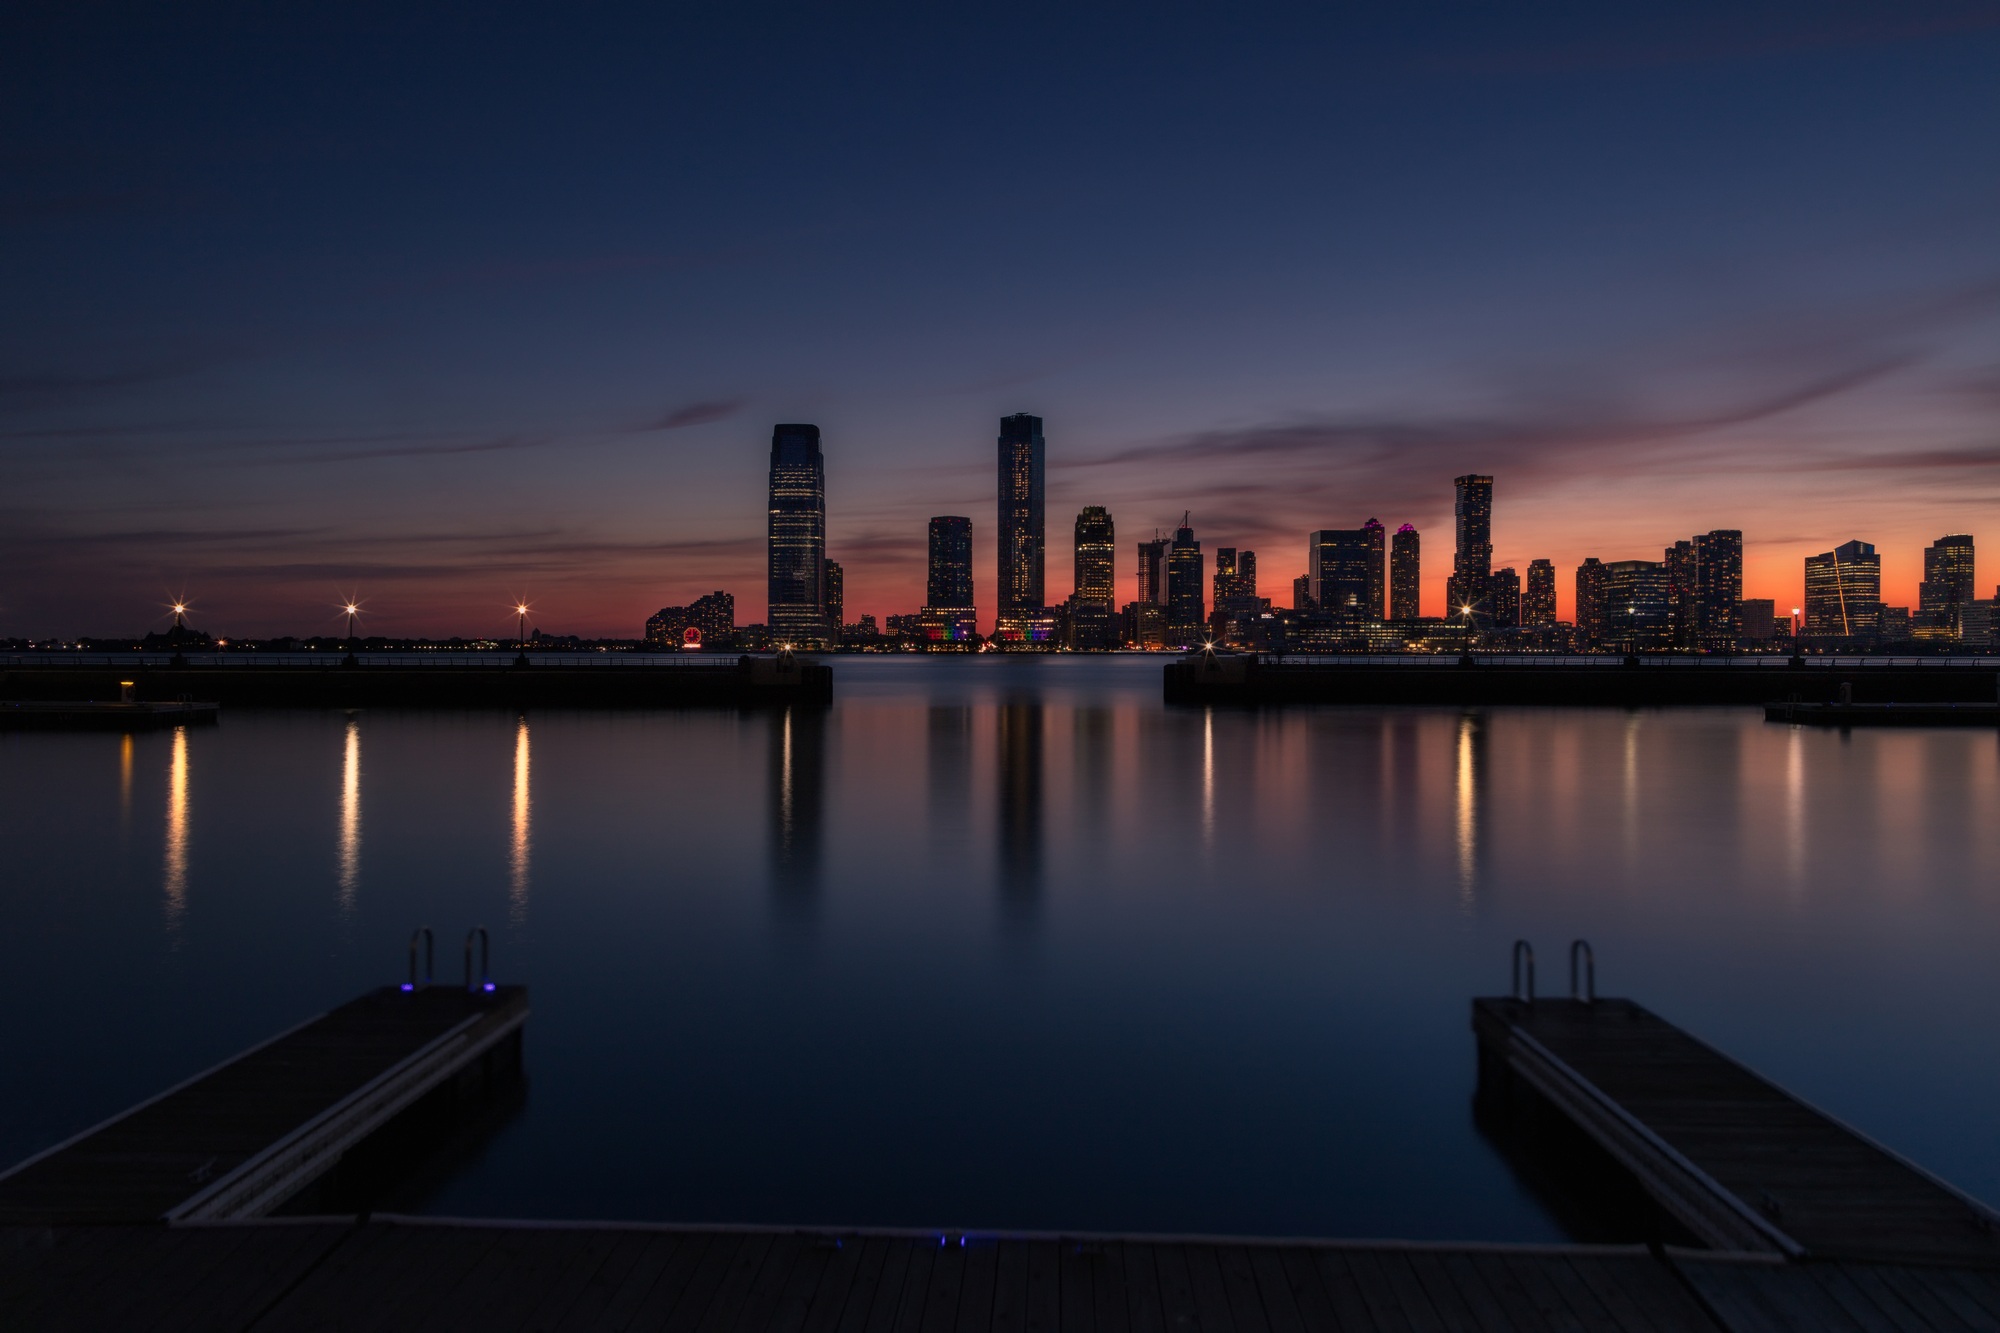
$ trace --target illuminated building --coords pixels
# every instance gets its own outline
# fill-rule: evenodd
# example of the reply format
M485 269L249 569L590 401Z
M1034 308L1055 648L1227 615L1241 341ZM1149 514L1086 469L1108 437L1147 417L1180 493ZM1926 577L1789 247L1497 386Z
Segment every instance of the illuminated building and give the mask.
M1113 520L1106 507L1093 505L1082 509L1076 518L1074 542L1074 594L1077 602L1100 605L1109 613L1115 605L1115 536Z
M1528 569L1521 610L1521 624L1530 627L1551 627L1557 623L1557 604L1554 566L1549 559L1538 559L1531 561Z
M1184 514L1182 525L1176 529L1168 554L1168 572L1167 632L1170 645L1187 646L1201 642L1205 636L1204 559L1199 541L1195 539L1188 515Z
M1045 456L1042 419L1028 414L1016 414L1002 419L998 445L998 609L1001 613L1040 612L1045 608L1044 581L1045 559L1044 486Z
M691 627L698 631L700 646L711 648L727 646L736 640L733 595L717 589L685 606L663 608L646 622L645 640L651 645L676 648L690 645L685 632Z
M1920 587L1916 631L1920 637L1960 638L1963 634L1963 607L1975 600L1974 542L1970 535L1949 535L1940 538L1924 551L1924 579Z
M1629 653L1667 650L1674 646L1674 611L1666 562L1633 560L1612 562L1602 565L1602 640L1608 648Z
M1368 579L1366 615L1368 619L1379 622L1384 619L1386 586L1385 533L1383 526L1377 519L1370 517L1361 528L1367 543L1370 566Z
M1447 598L1452 615L1459 614L1459 609L1468 606L1483 610L1489 592L1492 552L1491 527L1493 477L1471 474L1455 478L1456 497L1454 510L1456 545L1452 575L1448 583Z
M1714 530L1694 537L1692 543L1695 561L1694 596L1694 646L1713 651L1732 651L1743 634L1739 611L1742 598L1742 534L1740 530Z
M926 644L937 646L974 646L978 637L976 611L970 607L959 608L927 606L915 617L890 617L892 628L898 620L916 620L916 637Z
M1121 612L1123 641L1130 646L1148 649L1158 649L1165 646L1166 632L1165 608L1151 601L1135 601L1127 604Z
M1873 545L1855 539L1828 552L1805 559L1804 634L1858 639L1875 635L1880 629L1880 559Z
M839 643L844 627L844 573L842 565L828 559L825 563L824 580L829 643Z
M957 516L940 516L929 519L926 605L947 608L969 608L975 606L972 565L972 524L970 518Z
M1416 620L1421 616L1420 541L1418 532L1411 524L1403 524L1391 538L1389 564L1389 618L1401 621Z
M1222 547L1217 550L1216 568L1213 580L1214 601L1211 622L1217 639L1231 643L1244 643L1250 625L1261 613L1264 607L1256 592L1256 555L1253 550Z
M1380 619L1369 610L1381 604L1381 525L1350 530L1317 530L1308 535L1308 591L1316 610L1346 621Z
M1588 646L1602 643L1605 637L1605 566L1597 557L1589 557L1576 570L1574 614L1579 639Z
M1154 540L1138 543L1138 577L1137 600L1163 607L1167 606L1167 558L1170 542L1161 536L1156 529Z
M1494 572L1489 579L1488 610L1494 628L1517 628L1521 624L1522 604L1520 575L1513 567L1505 567Z
M768 529L768 630L774 642L818 648L826 643L824 465L818 428L810 424L780 424L774 428L770 459Z
M1293 583L1293 611L1298 612L1306 612L1314 609L1310 591L1311 581L1309 574L1296 577Z
M1001 611L996 617L994 640L1004 645L1055 648L1058 643L1058 617L1054 610L1047 608Z
M1741 638L1758 642L1767 642L1776 636L1775 604L1772 599L1745 599L1738 604L1738 620Z

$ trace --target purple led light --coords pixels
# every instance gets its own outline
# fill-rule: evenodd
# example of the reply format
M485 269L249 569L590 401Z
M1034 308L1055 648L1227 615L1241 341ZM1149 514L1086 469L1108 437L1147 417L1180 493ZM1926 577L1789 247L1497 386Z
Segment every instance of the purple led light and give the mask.
M403 992L409 992L414 990L414 983L403 983L400 988Z
M487 992L492 992L496 990L496 985L490 981L485 983L484 984L483 989Z

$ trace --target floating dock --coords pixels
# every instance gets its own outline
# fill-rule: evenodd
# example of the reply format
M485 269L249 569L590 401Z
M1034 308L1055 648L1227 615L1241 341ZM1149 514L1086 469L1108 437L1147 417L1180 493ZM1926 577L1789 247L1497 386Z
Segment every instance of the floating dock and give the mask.
M1858 703L1834 701L1769 703L1765 708L1766 721L1837 727L2000 727L2000 703L1987 702L1937 703Z
M1196 654L1164 666L1163 693L1168 704L1261 706L1295 704L1587 707L1765 706L1775 701L1835 702L1844 698L1871 703L1994 703L2000 684L2000 664L1975 665L1938 659L1845 659L1750 657L1503 659L1478 655L1294 662L1247 654Z
M2000 1215L1629 1000L1484 998L1473 1001L1473 1026L1479 1041L1482 1085L1496 1079L1520 1079L1627 1170L1663 1212L1712 1249L1794 1260L1835 1259L1894 1264L1927 1264L2000 1270Z
M529 1012L525 987L386 987L318 1016L0 1174L0 1225L221 1220L263 1217L337 1164L342 1155L422 1098L464 1077L482 1078L492 1066L518 1061L521 1029Z
M0 731L39 730L101 730L132 731L151 730L190 725L214 725L220 708L213 702L99 702L19 700L0 700Z

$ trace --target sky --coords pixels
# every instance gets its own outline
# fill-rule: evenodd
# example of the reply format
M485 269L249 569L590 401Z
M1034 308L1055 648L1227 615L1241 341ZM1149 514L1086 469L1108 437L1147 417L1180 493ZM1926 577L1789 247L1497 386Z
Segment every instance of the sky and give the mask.
M1189 512L1202 542L1257 549L1262 592L1286 606L1312 528L1412 523L1423 533L1425 613L1443 612L1454 475L1492 473L1496 565L1553 559L1564 619L1580 560L1648 558L1700 530L1743 530L1746 595L1799 603L1803 558L1857 536L1882 550L1886 601L1914 602L1923 545L1949 532L2000 545L2000 3L1675 4L1195 6L88 6L19 4L0 9L0 635L124 635L164 626L177 595L218 635L341 633L340 602L358 596L368 633L502 634L522 596L545 632L637 637L648 614L719 587L736 594L739 623L764 618L764 496L771 425L808 420L824 434L830 557L845 566L848 620L920 606L928 516L971 516L981 607L992 615L998 418L1030 411L1046 421L1049 598L1070 591L1075 511L1103 503L1118 525L1120 600L1135 594L1136 543Z

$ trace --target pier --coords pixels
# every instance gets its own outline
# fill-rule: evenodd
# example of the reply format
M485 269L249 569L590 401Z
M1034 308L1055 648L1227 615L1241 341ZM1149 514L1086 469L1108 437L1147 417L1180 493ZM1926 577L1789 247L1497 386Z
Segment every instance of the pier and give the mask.
M1938 658L1786 658L1778 656L1534 657L1486 655L1285 661L1248 654L1195 654L1164 666L1163 687L1166 703L1189 705L1413 705L1570 707L1763 706L1795 700L1813 703L1994 704L2000 690L2000 661Z
M144 731L191 725L212 725L217 721L218 705L210 702L139 702L133 701L77 702L0 700L0 731L51 730L87 730Z
M2000 703L1858 703L1837 701L1831 702L1789 702L1768 704L1765 709L1766 721L1837 727L2000 727Z

